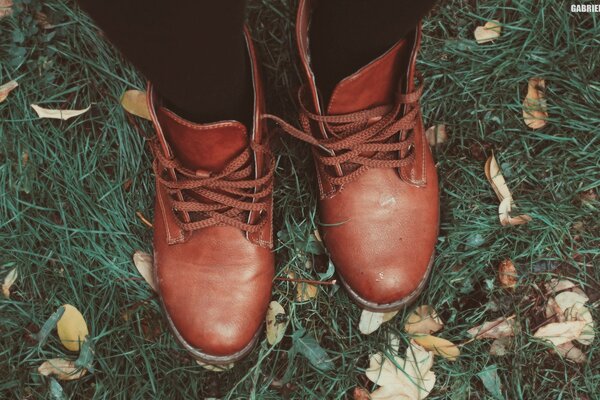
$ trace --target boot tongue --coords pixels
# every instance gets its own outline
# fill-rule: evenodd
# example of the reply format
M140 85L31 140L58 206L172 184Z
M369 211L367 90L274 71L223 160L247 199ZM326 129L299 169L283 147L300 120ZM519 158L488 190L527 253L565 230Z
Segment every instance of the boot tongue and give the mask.
M202 170L212 172L217 172L221 170L233 159L245 150L248 145L247 129L243 124L237 121L226 121L204 124L193 123L183 119L164 107L158 107L156 111L157 117L166 139L176 158L187 168L194 170Z
M408 49L407 40L403 39L381 56L360 69L353 74L345 78L336 85L327 109L327 115L345 114L359 111L381 105L392 103L400 81L408 57L407 53Z

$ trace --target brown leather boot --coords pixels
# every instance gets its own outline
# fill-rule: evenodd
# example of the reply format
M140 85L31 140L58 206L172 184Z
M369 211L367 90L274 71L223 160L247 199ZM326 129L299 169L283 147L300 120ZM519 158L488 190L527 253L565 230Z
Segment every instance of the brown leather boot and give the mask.
M292 135L313 145L320 195L319 207L322 237L342 281L352 298L364 308L380 312L400 309L415 299L423 288L431 268L438 231L439 201L436 169L425 137L419 105L421 87L415 87L415 64L421 36L420 27L381 56L338 83L326 108L322 105L310 63L308 42L311 8L311 0L300 0L297 18L296 32L301 61L308 81L300 93L302 131L274 118Z
M260 116L264 113L264 96L255 53L250 36L245 32L253 75L254 93L253 127L249 130L238 121L224 121L206 124L188 122L161 106L151 83L148 89L148 103L157 135L153 148L155 157L156 193L154 232L155 273L161 299L170 327L178 341L196 358L206 363L217 364L229 363L240 359L250 351L258 338L271 295L271 287L274 274L274 258L272 252L272 184L274 165L266 140L266 127Z

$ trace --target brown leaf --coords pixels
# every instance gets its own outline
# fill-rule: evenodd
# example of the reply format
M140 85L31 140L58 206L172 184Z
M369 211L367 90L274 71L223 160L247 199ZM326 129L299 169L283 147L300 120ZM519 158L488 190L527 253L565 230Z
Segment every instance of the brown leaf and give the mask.
M155 292L159 292L154 277L154 271L153 256L149 254L139 250L137 250L133 256L133 261L135 266L144 279L151 287Z
M504 337L511 337L515 335L517 328L514 319L508 319L504 317L501 317L495 320L484 322L483 324L472 328L467 331L467 333L476 339L492 338L496 339Z
M353 400L371 400L370 394L366 389L358 387L355 387L353 393Z
M418 307L409 315L404 327L405 331L410 334L429 334L437 332L443 327L443 323L433 308L428 305L422 305Z
M477 43L481 44L486 43L492 41L500 36L501 32L501 25L499 21L495 20L487 21L486 24L482 26L477 27L474 32L474 36L477 42Z
M586 324L586 321L564 321L566 322L551 323L542 327L535 332L534 337L548 341L557 346L576 339L580 336Z
M529 78L527 95L523 102L523 117L526 125L532 129L538 129L542 128L546 125L546 121L548 117L546 100L545 97L545 87L546 87L544 79L537 77Z
M132 114L143 118L149 120L151 120L150 112L149 112L147 104L146 92L137 90L127 90L123 95L121 99L121 104L126 111Z
M499 264L498 268L499 280L502 287L507 288L513 288L516 286L517 280L518 275L515 267L513 262L509 259L505 259Z
M440 145L446 142L448 138L445 125L441 124L443 125L438 125L432 126L426 130L425 134L428 142L430 146Z
M1 85L0 86L0 103L1 103L6 100L6 99L11 91L15 89L18 85L17 81L13 80Z
M44 118L66 120L81 115L85 113L90 110L91 106L86 107L88 108L77 110L67 110L49 109L41 107L33 103L31 106L37 114L39 118Z
M11 0L0 0L0 18L1 18L12 15L13 11L13 1Z
M41 375L48 376L55 376L57 379L66 381L79 379L84 376L87 372L85 368L76 367L74 361L56 358L45 361L38 367L38 371Z
M453 343L445 339L430 335L419 335L412 338L415 342L427 350L430 351L447 359L450 361L455 361L460 354L460 351L457 346Z
M39 11L35 13L35 19L39 27L43 29L50 29L54 28L54 25L50 24L49 21L48 16L44 13Z
M560 345L556 346L555 351L562 356L568 359L577 363L585 363L587 360L585 356L582 351L578 348L571 342L567 342Z
M10 289L13 284L14 284L18 277L18 272L17 268L13 268L4 278L4 280L2 286L2 290L3 294L6 299L10 298Z

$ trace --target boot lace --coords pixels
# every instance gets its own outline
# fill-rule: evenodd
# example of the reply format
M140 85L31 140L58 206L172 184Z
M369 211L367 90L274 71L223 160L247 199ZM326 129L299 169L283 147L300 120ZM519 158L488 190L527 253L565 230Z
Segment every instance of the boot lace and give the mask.
M321 165L332 167L340 164L342 173L332 168L325 168L322 178L334 186L340 186L349 183L371 168L399 168L412 163L414 159L413 145L414 141L414 129L420 117L419 99L422 93L422 84L419 84L416 90L407 94L397 94L394 104L383 105L352 113L336 115L320 115L308 111L303 102L305 87L301 88L299 94L301 108L300 113L300 130L276 116L268 114L264 117L276 122L286 133L315 147L314 156ZM323 125L330 138L320 138L313 134L315 123ZM419 82L423 82L419 74Z
M155 157L153 168L159 183L165 187L170 196L170 204L175 213L178 225L185 231L192 231L213 226L229 225L250 233L259 231L267 221L267 216L270 205L270 199L273 189L274 160L271 153L267 147L253 142L239 155L232 160L219 172L212 172L201 170L192 170L185 167L175 158L169 158L163 154L159 141L155 139L151 144ZM254 162L253 151L264 155L266 174L259 178L254 178ZM254 223L248 222L249 212L258 212L259 216Z

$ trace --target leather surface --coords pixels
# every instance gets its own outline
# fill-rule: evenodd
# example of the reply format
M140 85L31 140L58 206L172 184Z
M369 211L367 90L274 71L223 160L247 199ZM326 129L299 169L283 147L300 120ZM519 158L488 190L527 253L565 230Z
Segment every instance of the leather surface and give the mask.
M272 252L272 211L267 216L268 221L255 237L248 237L244 231L231 226L213 226L189 232L182 232L170 203L170 196L157 180L154 228L154 254L157 282L164 307L176 330L186 343L205 355L228 357L246 348L262 325L270 299L272 282L274 275L274 258ZM266 126L260 123L260 117L264 111L264 101L260 78L257 72L256 58L250 37L246 30L245 34L252 63L255 92L254 126L249 130L237 121L227 121L205 124L195 124L181 118L161 106L149 84L149 105L155 126L164 154L172 155L189 168L216 172L247 147L250 141L261 142L265 137ZM255 177L263 176L264 169L263 160L254 155Z
M425 139L420 113L414 132L415 162L400 171L394 168L372 168L353 181L340 187L325 187L320 179L320 196L319 209L322 237L338 272L352 289L364 301L380 305L398 302L415 291L425 278L437 239L439 214L438 178L432 155ZM328 115L349 113L392 102L397 91L405 93L414 89L415 64L420 38L419 27L414 34L400 41L384 54L340 82L336 87L327 108ZM324 114L319 102L317 85L319 79L311 72L308 42L308 32L310 24L311 0L300 0L297 19L297 40L301 59L316 113ZM315 134L328 135L321 129L314 129ZM317 175L322 174L323 166L317 164Z

